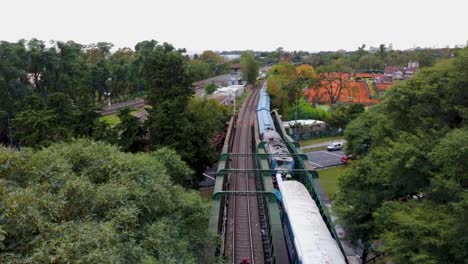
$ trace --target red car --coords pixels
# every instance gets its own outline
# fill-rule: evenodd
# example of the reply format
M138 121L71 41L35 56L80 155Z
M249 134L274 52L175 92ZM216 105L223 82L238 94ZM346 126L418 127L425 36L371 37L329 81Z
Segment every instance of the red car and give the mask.
M353 156L351 155L348 155L341 157L341 161L345 164L348 164L353 158Z

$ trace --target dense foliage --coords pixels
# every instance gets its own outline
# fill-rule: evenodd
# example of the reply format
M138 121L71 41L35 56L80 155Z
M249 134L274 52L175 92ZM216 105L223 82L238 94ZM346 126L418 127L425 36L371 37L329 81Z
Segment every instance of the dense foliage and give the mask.
M268 73L267 84L268 93L271 95L271 108L277 108L281 114L287 114L294 107L299 104L303 97L304 89L310 85L316 80L317 76L313 68L309 65L301 65L295 68L292 64L282 62L270 68Z
M211 51L203 52L198 59L191 61L184 50L177 50L168 43L160 44L155 40L139 42L133 50L126 48L111 52L112 43L99 43L86 46L71 42L57 42L48 47L41 41L33 39L16 43L0 42L0 109L0 144L10 145L10 140L15 146L38 148L45 147L55 142L66 141L82 137L95 139L119 145L122 151L134 152L143 151L150 138L152 149L158 149L166 146L175 149L185 161L198 171L215 161L215 147L210 142L212 136L223 131L224 123L227 119L227 110L215 102L194 102L198 99L191 99L193 94L192 83L196 77L192 67L196 60L209 66L209 75L224 73L229 68L221 56ZM148 122L144 124L131 114L131 109L122 109L118 115L121 122L112 126L100 120L99 110L108 100L108 92L115 99L123 100L129 98L149 95ZM214 114L210 115L201 112L206 111L209 106ZM189 104L198 104L197 108L187 108ZM151 136L147 138L148 130Z
M330 111L322 109L317 108L312 105L306 101L304 100L300 100L300 101L297 108L297 114L296 116L296 111L295 107L291 107L287 114L283 116L283 119L287 121L289 120L293 120L297 117L297 119L311 119L329 122L332 117L330 113Z
M318 52L296 51L285 51L282 47L278 48L274 51L268 52L256 52L262 63L266 65L271 65L284 61L292 63L296 65L303 64L308 64L316 68L323 66L327 66L340 65L352 71L375 72L379 72L383 71L385 66L405 66L411 61L417 61L421 67L433 66L438 60L450 58L459 48L422 49L418 48L414 50L394 50L382 44L377 48L369 49L363 44L354 51L324 51Z
M206 84L204 88L205 90L205 94L209 94L208 95L213 93L214 92L215 92L218 87L216 84L211 82L211 83Z
M186 164L177 159L177 155L169 150L162 149L152 154L125 154L108 145L87 140L79 140L69 144L56 144L36 152L28 151L18 152L0 148L0 263L207 263L203 256L203 246L210 241L206 228L208 217L208 204L202 201L198 194L173 184L173 181L183 181L190 177L191 171Z
M347 125L349 123L356 118L362 113L365 111L365 106L361 104L339 104L341 103L331 106L330 111L330 115L329 124L333 127L340 128L344 129Z
M154 41L152 44L147 46L147 51L144 63L144 77L148 92L149 103L151 107L147 124L150 131L152 147L157 148L165 146L175 149L179 155L195 169L200 172L215 160L215 147L208 143L210 138L219 131L223 131L225 122L227 118L227 109L215 101L192 98L193 92L191 85L193 80L188 68L188 58L183 55L184 50L178 50L166 43L161 45Z
M216 53L208 49L199 55L195 53L194 59L189 62L188 66L188 70L192 76L195 82L197 81L209 78L215 76L227 73L229 72L230 63L226 62L223 57Z
M242 53L240 60L241 68L242 75L244 80L246 80L248 84L254 85L255 84L257 79L260 66L260 64L255 57L255 53L248 51Z
M37 147L46 146L56 141L66 140L72 137L92 137L105 134L106 126L98 121L99 116L97 112L107 98L105 93L111 93L113 99L124 100L142 93L143 89L140 71L142 56L141 52L128 49L120 49L111 54L112 43L100 43L84 46L71 41L67 42L55 42L48 46L42 41L33 39L29 41L22 40L16 43L0 42L0 95L0 143L9 143L10 138L9 128L12 127L13 144L31 147ZM8 116L11 122L7 123Z
M379 251L384 251L396 263L464 263L468 258L468 194L468 74L468 48L459 52L455 58L439 63L433 67L424 69L414 77L395 86L389 90L382 103L363 113L348 126L345 134L349 145L348 152L360 157L351 166L340 182L340 191L338 195L338 210L348 230L347 234L355 241L361 241L367 247L371 245Z

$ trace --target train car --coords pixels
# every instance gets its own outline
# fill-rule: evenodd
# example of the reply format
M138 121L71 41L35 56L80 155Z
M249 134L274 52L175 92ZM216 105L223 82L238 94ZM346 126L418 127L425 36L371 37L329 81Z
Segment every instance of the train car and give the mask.
M272 121L271 115L269 110L263 109L257 111L257 118L259 130L260 137L263 141L264 137L264 134L267 130L272 129L274 128L273 119Z
M260 138L263 139L263 135L266 129L273 128L274 126L271 116L270 111L270 97L266 91L266 87L264 86L261 88L259 100L257 108L257 115L258 123Z
M291 263L310 264L310 263L345 264L345 259L340 249L335 240L330 233L320 213L319 209L307 190L304 185L297 181L292 180L288 181L283 181L279 172L276 176L281 195L283 207L286 214L287 224L291 238L294 244L294 251L292 255Z
M259 129L260 138L266 142L265 149L267 154L271 154L269 160L271 168L277 170L285 171L294 170L294 159L290 156L287 148L279 134L275 130L273 121L271 116L270 109L270 98L264 86L261 91L259 102L257 109L257 121Z
M263 135L263 139L266 143L265 147L268 154L271 154L270 159L270 164L271 168L277 171L290 171L294 169L295 165L294 160L291 156L286 146L283 142L279 134L275 130L271 129L266 129Z
M265 149L268 154L271 154L269 160L271 168L277 171L276 178L280 192L279 194L286 216L286 222L293 245L291 251L291 263L298 263L302 264L317 263L340 264L346 262L336 242L325 224L318 208L308 191L300 182L294 181L283 181L281 175L283 171L287 171L294 170L295 166L294 161L289 152L281 137L275 129L270 110L270 98L264 86L260 95L259 104L257 108L257 118L259 129L260 137L266 142Z
M265 85L261 88L260 93L260 95L257 111L262 110L267 110L269 113L270 109L270 97L266 90L266 86Z

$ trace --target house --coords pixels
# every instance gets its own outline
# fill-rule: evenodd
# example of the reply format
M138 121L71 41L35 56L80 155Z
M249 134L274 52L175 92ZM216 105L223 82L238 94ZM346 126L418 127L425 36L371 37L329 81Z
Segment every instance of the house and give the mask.
M404 73L404 68L396 66L386 66L384 70L384 82L393 82L393 80L403 80L405 76Z
M414 62L410 61L409 63L408 61L408 66L406 67L405 76L407 78L411 77L418 69L419 68L419 64L418 62Z
M394 81L395 80L403 80L412 76L419 68L419 63L417 62L409 61L407 67L391 66L389 66L385 67L384 74L383 82L390 83Z
M230 74L234 76L241 76L241 67L240 63L236 63L231 66L231 69Z

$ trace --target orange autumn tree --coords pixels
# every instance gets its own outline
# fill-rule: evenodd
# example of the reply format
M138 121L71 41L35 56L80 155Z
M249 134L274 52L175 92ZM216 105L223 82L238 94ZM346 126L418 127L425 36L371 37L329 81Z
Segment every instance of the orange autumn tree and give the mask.
M319 67L317 70L318 72L318 78L316 82L310 87L306 93L307 97L312 101L317 102L327 102L331 104L337 103L342 92L350 88L350 82L349 73L351 69L346 63L336 60L332 65Z

